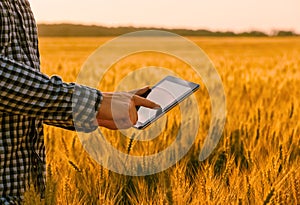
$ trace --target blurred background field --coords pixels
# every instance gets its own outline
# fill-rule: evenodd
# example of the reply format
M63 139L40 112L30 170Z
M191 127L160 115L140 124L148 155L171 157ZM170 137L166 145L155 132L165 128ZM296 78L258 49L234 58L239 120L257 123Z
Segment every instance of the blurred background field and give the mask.
M143 177L133 177L120 175L107 170L96 163L84 150L78 138L74 132L48 126L45 127L45 134L47 158L47 183L46 204L232 204L300 204L300 173L299 169L300 155L300 116L299 105L300 89L300 37L227 38L190 37L190 39L202 48L210 58L218 71L223 81L226 94L227 106L227 119L222 138L212 155L206 160L202 162L198 161L198 156L210 123L210 102L208 94L204 86L196 95L200 109L200 128L194 145L185 157L172 167L160 173ZM75 81L81 66L92 52L101 45L111 39L110 37L92 38L48 38L42 37L40 41L42 71L48 75L59 75L67 82ZM158 139L145 143L131 141L118 133L103 129L107 139L113 146L126 153L141 155L151 154L165 149L175 139L174 133L178 126L176 119L178 108L168 114L174 116L174 120L169 121L164 132ZM147 53L142 55L134 55L124 59L114 65L115 75L107 76L108 81L114 82L117 75L127 67L152 66L170 67L174 69L183 69L186 65L178 59L153 53ZM36 204L39 198L31 189L25 196L25 204ZM186 77L193 78L186 72Z

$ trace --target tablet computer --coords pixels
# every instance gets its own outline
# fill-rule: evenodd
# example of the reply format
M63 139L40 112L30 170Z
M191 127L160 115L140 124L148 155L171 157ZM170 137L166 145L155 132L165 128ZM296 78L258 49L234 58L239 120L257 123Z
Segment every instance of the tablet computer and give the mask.
M193 93L200 87L199 84L183 80L179 78L171 76L167 76L155 85L143 96L152 101L160 105L162 109L154 110L156 109L151 109L144 107L138 107L138 122L133 126L138 129L143 129L145 128L162 116L174 107Z

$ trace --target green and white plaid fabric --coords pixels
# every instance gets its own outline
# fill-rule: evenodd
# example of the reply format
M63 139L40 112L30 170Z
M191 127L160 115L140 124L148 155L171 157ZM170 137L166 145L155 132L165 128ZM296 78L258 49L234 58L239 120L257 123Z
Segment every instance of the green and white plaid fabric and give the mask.
M23 197L24 192L30 183L34 183L43 197L45 186L45 151L43 133L43 123L60 127L74 131L74 120L76 124L77 131L89 132L94 130L98 127L93 123L95 118L96 112L99 108L102 98L101 92L95 89L73 83L65 83L57 76L48 77L40 72L40 66L37 30L35 20L27 0L0 0L0 204L17 204L21 202Z

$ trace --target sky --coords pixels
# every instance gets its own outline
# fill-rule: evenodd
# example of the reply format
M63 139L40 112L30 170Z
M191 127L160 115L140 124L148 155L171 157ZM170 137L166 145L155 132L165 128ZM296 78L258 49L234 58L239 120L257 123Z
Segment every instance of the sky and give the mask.
M76 0L29 0L38 23L70 23L91 24L109 26L137 26L175 28L202 29L209 29L215 31L231 31L240 32L254 30L259 30L265 32L270 32L273 30L292 30L300 34L300 0L203 0L105 0L86 0L82 1Z

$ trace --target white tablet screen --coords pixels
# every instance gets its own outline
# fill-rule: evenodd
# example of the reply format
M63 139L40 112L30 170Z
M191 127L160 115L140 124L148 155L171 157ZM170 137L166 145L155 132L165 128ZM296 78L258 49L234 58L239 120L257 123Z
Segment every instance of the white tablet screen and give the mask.
M163 111L174 102L175 102L180 98L190 91L191 91L191 88L187 86L181 85L170 81L164 80L166 81L163 81L154 88L153 89L147 97L147 99L148 99L158 104L162 107L162 111ZM156 114L157 110L155 110L143 107L139 107L141 108L138 111L138 121L141 123L145 123L145 122L154 118Z

